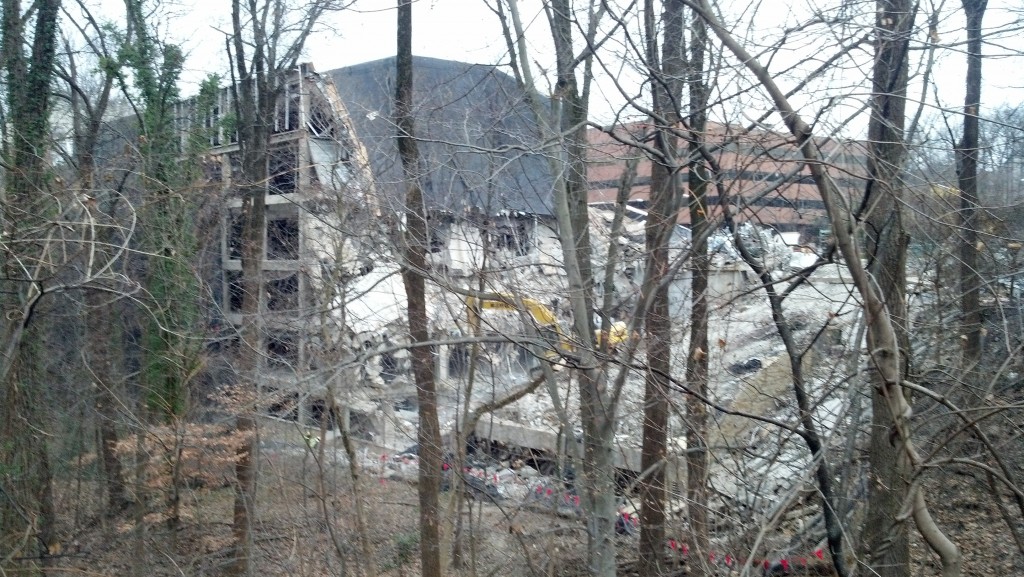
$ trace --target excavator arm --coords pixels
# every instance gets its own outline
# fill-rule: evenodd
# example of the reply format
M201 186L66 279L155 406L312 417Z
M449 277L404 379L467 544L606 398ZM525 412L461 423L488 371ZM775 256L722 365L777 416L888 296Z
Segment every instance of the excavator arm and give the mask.
M574 348L559 324L556 316L549 308L534 299L513 297L512 295L502 294L492 298L479 298L472 296L466 297L467 314L471 328L475 333L480 327L480 312L487 309L517 311L524 311L530 314L536 323L538 331L547 342L563 354L571 353ZM560 354L551 349L549 358L552 360Z
M562 329L555 314L545 305L533 299L527 298L519 298L506 294L499 294L491 298L466 297L467 314L470 326L475 333L480 327L480 312L489 309L527 312L533 318L542 337L550 343L554 350L550 350L549 360L559 356L573 356L576 348L571 340ZM611 351L630 338L626 323L619 321L612 324L608 330L595 330L595 341L599 346L606 337Z

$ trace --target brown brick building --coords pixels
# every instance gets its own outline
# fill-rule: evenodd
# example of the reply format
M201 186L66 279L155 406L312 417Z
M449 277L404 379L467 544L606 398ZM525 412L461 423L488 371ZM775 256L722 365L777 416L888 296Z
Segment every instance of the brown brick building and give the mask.
M763 130L746 131L734 126L711 124L708 129L707 142L720 169L709 191L710 215L719 214L723 205L728 206L737 220L770 226L781 232L800 232L802 243L815 241L821 229L827 229L824 206L808 169L790 135ZM614 203L628 158L638 158L637 171L629 197L631 205L643 208L650 194L651 161L642 150L625 143L644 140L650 146L651 125L644 123L634 123L605 130L591 129L589 133L591 148L588 175L591 202L595 204ZM819 144L829 161L834 178L850 199L858 199L863 189L866 163L863 142L822 139ZM688 224L689 215L684 203L679 214L679 223Z

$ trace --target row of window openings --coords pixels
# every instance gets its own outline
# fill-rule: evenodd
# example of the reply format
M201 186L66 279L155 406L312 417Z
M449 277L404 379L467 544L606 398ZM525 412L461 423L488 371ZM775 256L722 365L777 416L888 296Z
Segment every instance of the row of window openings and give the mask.
M264 302L265 310L272 312L293 311L299 309L299 280L297 274L292 274L279 279L264 282L265 298ZM225 276L228 292L227 298L229 311L233 313L241 312L245 291L241 271L226 271Z
M268 219L266 223L265 248L265 259L270 260L299 260L300 244L299 222L297 215L289 217ZM242 259L244 223L240 215L235 215L230 224L230 232L228 240L228 253L230 259Z
M296 92L299 85L294 85L289 88L292 93L289 97L280 99L276 107L275 119L273 133L277 134L298 129L300 121L299 114L301 105L300 96ZM222 116L221 105L214 105L210 110L209 114L205 116L203 125L209 135L209 142L211 146L218 146L223 143L234 144L238 142L238 133L229 126L225 127L223 122L228 116ZM331 132L331 123L322 113L311 118L310 127L316 134Z
M493 250L505 250L513 252L520 257L529 254L533 240L531 223L520 221L515 221L510 224L486 228L482 233L487 236L488 246ZM430 229L429 252L434 253L441 253L447 248L451 235L450 225L433 227Z
M269 260L299 260L300 244L299 222L297 215L281 218L272 218L267 221L265 241L265 258ZM531 237L529 228L522 222L517 226L490 231L490 247L497 249L510 250L519 255L527 255L531 246ZM231 221L228 248L229 259L242 259L244 223L237 214ZM430 252L436 253L441 252L446 248L450 231L434 230L431 235L430 244Z
M336 406L332 408L323 398L307 398L297 392L265 388L260 404L264 412L273 417L285 420L299 422L303 425L316 427L325 426L330 430L339 429L342 418L348 421L347 430L352 437L371 442L379 433L372 419L365 414Z
M287 194L295 192L298 186L298 181L296 167L298 163L297 151L294 146L287 146L271 149L268 160L268 194ZM227 155L233 181L238 181L242 173L241 156L236 153L232 153ZM219 161L213 164L210 176L211 180L218 182L222 180L222 171ZM311 180L316 178L315 170L311 170Z
M294 151L289 148L272 151L268 166L268 194L274 195L294 193L298 186L298 180L295 168L297 161ZM217 160L208 164L206 176L211 182L221 182L223 178L223 168L220 161ZM232 153L228 155L228 161L230 165L232 176L232 180L237 182L242 172L240 155ZM311 180L316 181L316 170L311 170Z
M267 193L273 195L288 194L296 192L298 188L298 159L294 147L285 147L272 150L268 162L268 182ZM348 170L345 164L349 159L348 154L338 154L341 158L329 160L332 166L318 171L317 166L312 164L309 168L309 181L314 184L318 183L333 186L337 186L339 182L346 182L348 178ZM228 155L228 160L231 167L232 179L237 181L242 171L240 155L232 153ZM206 176L213 182L221 182L223 178L221 162L211 162ZM323 178L327 178L331 182L321 182Z
M293 92L290 97L281 99L276 107L275 121L273 133L277 134L300 129L300 120L299 116L301 105L300 97L296 92L299 86L295 85L290 88ZM307 122L306 126L313 135L326 138L335 138L339 136L338 126L333 119L327 103L318 101L310 106ZM237 131L231 130L231 126L225 127L220 105L214 105L204 119L203 125L209 135L209 142L211 146L219 146L223 144L235 144L239 141Z
M300 342L298 333L294 331L283 330L269 332L263 340L263 360L267 368L276 369L300 369ZM227 344L228 350L234 354L238 354L242 345L241 340L236 334Z
M337 429L344 410L340 407L331 408L325 400L318 398L308 399L296 392L292 392L265 387L260 404L266 414L281 419L298 422L302 419L301 424L318 426L325 424L328 429ZM352 411L347 414L349 433L355 437L365 440L372 440L376 430L371 419L364 414Z

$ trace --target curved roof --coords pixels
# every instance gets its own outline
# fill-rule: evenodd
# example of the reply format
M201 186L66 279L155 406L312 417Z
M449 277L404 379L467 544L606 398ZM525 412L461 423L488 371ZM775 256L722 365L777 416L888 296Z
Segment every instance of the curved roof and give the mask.
M424 197L429 208L460 214L473 209L492 215L512 211L543 215L552 214L552 180L547 160L541 154L529 152L537 149L538 133L532 112L515 80L495 67L415 56L413 63L415 132L419 143ZM392 113L396 63L394 57L328 71L350 115L357 139L366 147L372 171L383 201L400 201L404 196L401 167L395 139L397 132Z

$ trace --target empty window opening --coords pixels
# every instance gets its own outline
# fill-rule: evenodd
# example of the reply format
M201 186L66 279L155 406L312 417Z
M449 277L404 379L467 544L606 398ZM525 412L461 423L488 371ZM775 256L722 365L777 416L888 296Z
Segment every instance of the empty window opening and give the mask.
M295 367L298 363L298 341L297 334L293 332L277 332L269 335L266 341L266 353L268 361L268 366L281 368L290 367Z
M234 259L241 259L243 250L244 221L240 212L236 211L230 211L228 215L228 221L227 225L228 231L227 246L229 258Z
M380 355L380 374L383 381L389 384L393 382L399 373L399 363L395 356L389 352L385 352Z
M301 103L299 89L299 85L295 84L288 86L284 97L278 100L276 107L277 111L274 132L276 133L289 131L297 129L299 124L299 115Z
M204 126L207 130L209 135L209 144L212 146L218 146L221 144L220 129L220 106L214 105L210 110L208 115L206 116Z
M335 138L335 126L333 120L333 115L327 103L318 98L311 103L307 127L314 136L326 138Z
M297 185L297 149L293 146L283 146L275 148L270 151L268 163L269 177L269 194L285 194L295 192Z
M289 217L277 218L267 220L267 260L299 260L299 228L297 215Z
M279 311L294 310L298 309L299 282L297 274L292 274L282 279L267 281L266 288L267 309L270 311Z
M466 344L459 344L457 345L451 345L449 352L448 365L449 374L454 377L459 377L464 376L468 372L470 357L470 351Z
M244 295L244 289L241 271L236 271L230 270L225 272L225 281L227 285L227 293L228 312L237 313L242 311Z
M519 256L524 256L530 253L532 244L533 222L523 218L517 218L508 220L495 226L492 233L492 246L496 249L509 251Z
M310 418L313 424L318 425L326 425L327 430L336 430L338 427L338 420L336 410L332 410L323 399L315 399L310 405Z

